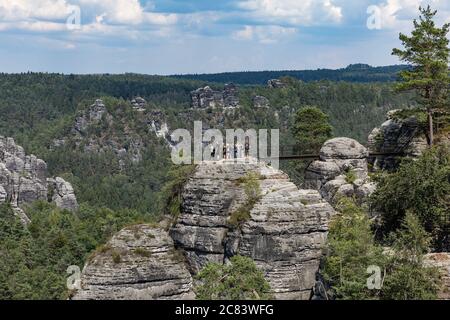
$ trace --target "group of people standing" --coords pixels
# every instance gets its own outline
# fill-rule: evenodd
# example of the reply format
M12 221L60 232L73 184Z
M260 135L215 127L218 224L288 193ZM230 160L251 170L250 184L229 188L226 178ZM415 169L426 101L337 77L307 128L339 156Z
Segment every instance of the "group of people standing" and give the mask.
M249 157L250 146L248 141L246 141L243 145L239 143L235 142L232 146L232 144L224 144L222 148L222 157L221 159L236 159ZM210 146L211 150L211 159L216 160L220 160L220 154L219 146L217 145L212 145Z

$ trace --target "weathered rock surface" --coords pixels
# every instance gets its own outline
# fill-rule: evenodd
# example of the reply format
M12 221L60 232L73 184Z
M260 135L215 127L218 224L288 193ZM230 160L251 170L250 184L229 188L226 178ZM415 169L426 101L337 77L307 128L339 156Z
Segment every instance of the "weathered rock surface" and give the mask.
M81 289L75 292L73 300L170 300L194 299L195 295L192 291L192 278L184 263L184 256L175 250L172 240L164 230L146 225L139 225L123 229L112 238L103 249L96 253L85 266L82 272L81 283Z
M23 205L32 203L37 200L48 200L48 194L52 192L54 187L48 184L47 170L47 166L45 162L33 155L26 155L24 149L20 146L16 145L13 138L7 138L0 136L0 203L9 202L15 210L16 213L24 223L30 222L24 212L20 209ZM72 186L61 178L57 178L58 184L56 187L59 197L53 199L58 206L65 209L75 210L78 207Z
M58 207L72 211L78 210L78 204L72 185L60 177L56 177L55 179L47 179L49 184L49 188L53 188L52 200Z
M268 108L270 107L270 103L268 99L266 97L262 96L256 96L252 98L254 108Z
M217 91L212 89L208 86L196 90L191 92L191 104L192 108L196 109L219 108L235 108L239 106L238 89L236 85L229 83L231 84L226 84L223 91Z
M147 102L142 97L137 97L130 102L133 110L139 113L135 127L130 126L122 115L129 107L127 104L119 105L114 113L110 113L102 100L98 98L88 109L80 111L74 123L71 131L71 135L53 141L53 147L58 148L66 145L70 145L80 149L80 152L95 153L111 153L116 157L121 168L124 168L128 162L137 163L141 161L143 156L144 150L148 144L148 133L152 132L159 138L164 138L170 146L169 130L164 113L160 110L146 110ZM123 128L119 132L115 129L116 127ZM144 128L148 128L147 132Z
M98 98L92 106L83 114L76 118L74 126L72 129L72 132L74 135L79 134L83 135L91 124L101 122L103 115L110 120L111 118L102 100Z
M275 297L281 299L309 299L313 287L328 229L328 222L334 211L330 205L322 199L318 192L313 190L299 190L284 173L262 164L252 163L243 163L233 164L229 160L218 163L204 163L199 166L184 188L182 212L176 225L171 229L170 233L177 247L184 250L192 273L196 273L208 262L224 263L232 256L238 254L251 257L264 273L272 288ZM256 172L260 177L258 181L261 189L261 196L250 212L250 219L242 223L240 227L231 226L229 222L230 215L247 201L241 180L250 172Z
M450 253L434 253L430 254L426 254L424 262L426 266L434 267L438 268L441 274L442 283L442 287L438 295L438 298L444 300L450 300Z
M387 121L382 124L381 127L374 129L369 136L368 141L370 151L374 153L384 153L387 155L381 155L370 159L370 163L377 169L391 170L396 168L398 164L398 155L414 157L420 156L427 147L427 138L416 117L412 116L402 120L396 119L395 115L398 110L393 110L388 113L387 117Z
M146 111L146 108L147 104L146 100L141 97L135 97L131 102L131 103L136 111L142 112Z
M286 87L286 84L280 80L278 79L270 79L272 80L268 80L268 87L274 89L282 88Z
M366 200L369 195L375 191L376 185L369 180L367 159L369 154L367 149L355 140L348 138L337 138L326 141L320 151L320 159L311 163L305 172L305 187L319 190L320 194L329 202L334 205L341 196L354 197L362 203Z
M225 108L235 108L239 106L238 89L238 88L235 84L231 83L227 84L225 84L223 93L224 105Z

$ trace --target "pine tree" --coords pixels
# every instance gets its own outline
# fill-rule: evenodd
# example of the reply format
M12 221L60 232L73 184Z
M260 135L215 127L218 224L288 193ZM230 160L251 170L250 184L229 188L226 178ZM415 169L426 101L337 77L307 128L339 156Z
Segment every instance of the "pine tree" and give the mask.
M333 129L329 122L329 117L317 107L307 106L298 111L295 118L294 128L293 129L297 142L303 153L308 152L317 152L325 141L331 138Z
M382 298L389 300L434 300L440 286L439 271L435 268L430 268L423 265L424 254L428 253L431 238L422 226L418 217L412 212L407 212L401 228L393 235L392 255L389 264L382 292Z
M411 36L400 33L399 37L404 47L404 50L395 48L392 53L412 66L412 69L405 70L400 73L402 81L397 87L397 91L404 91L415 90L418 95L418 102L426 108L428 115L429 145L433 145L433 110L443 108L447 105L448 93L448 88L450 83L449 72L449 58L450 50L448 46L449 42L447 35L450 28L450 24L444 24L441 28L437 27L433 19L437 12L432 10L429 5L426 9L421 7L419 21L414 20L414 29Z
M385 264L385 258L383 255L383 248L374 241L374 236L371 229L371 223L368 215L362 208L358 207L352 199L343 197L338 203L337 208L339 214L334 216L330 224L330 229L327 242L327 253L324 259L321 272L326 283L333 289L327 293L329 298L349 300L355 300L378 299L380 292L379 290L370 290L367 286L367 281L368 275L367 271L369 266L378 266L383 269Z

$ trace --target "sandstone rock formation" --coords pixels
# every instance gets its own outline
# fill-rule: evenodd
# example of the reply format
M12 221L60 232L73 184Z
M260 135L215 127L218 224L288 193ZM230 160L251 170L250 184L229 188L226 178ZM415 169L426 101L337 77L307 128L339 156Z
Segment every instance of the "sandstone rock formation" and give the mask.
M124 119L110 113L104 103L101 99L97 99L88 109L79 112L71 131L71 135L52 141L55 148L73 144L77 148L82 148L82 152L97 153L112 152L119 160L120 167L124 167L128 161L136 163L141 161L146 142L147 137L137 133L135 130L124 124ZM164 136L167 132L168 128L161 127L158 116L163 116L160 111L145 111L146 101L142 98L138 97L131 101L134 110L143 114L140 119L143 127L147 126L149 130L154 132L157 136ZM117 133L113 126L124 127L123 132ZM100 127L102 135L92 134L92 131L97 131ZM125 105L120 108L126 108Z
M219 163L204 163L199 166L184 188L182 212L176 225L171 229L170 233L177 247L184 250L191 272L196 273L208 262L224 263L232 256L238 254L251 257L264 273L271 286L276 299L309 299L313 287L328 229L328 222L334 211L330 205L322 199L317 191L309 190L299 190L284 173L262 164L252 163L243 163L234 164L230 161L223 161ZM259 176L258 183L261 189L261 196L250 211L250 218L237 227L230 224L230 216L247 201L242 181L251 171Z
M368 141L370 151L374 153L385 153L388 155L381 155L369 160L376 169L393 170L398 164L398 159L399 155L416 157L421 155L423 151L427 148L427 138L416 117L412 116L399 121L395 116L399 110L393 110L388 113L387 117L387 121L382 124L381 127L374 129L369 136Z
M37 200L48 200L48 194L55 190L53 201L62 208L73 210L77 209L78 205L71 184L60 178L53 179L48 180L47 166L45 162L33 155L26 155L24 149L20 146L16 145L13 138L7 138L0 136L0 202L9 202L23 222L27 223L29 220L20 208L25 204L29 204ZM48 181L58 181L55 186Z
M286 87L286 84L281 81L282 80L276 79L270 79L272 80L268 80L268 87L274 89L282 88Z
M430 254L427 254L424 261L425 265L430 267L434 267L438 268L441 274L442 288L438 294L438 298L444 300L450 300L450 253L434 253Z
M238 88L235 84L231 83L227 84L225 84L223 93L224 107L227 108L235 108L239 106L238 89Z
M132 106L133 104L133 109L139 112L143 112L146 111L146 107L147 103L146 100L141 97L137 97L131 101Z
M107 107L101 99L97 99L94 103L85 110L81 110L77 115L69 135L64 136L54 140L51 148L63 148L65 147L74 148L80 152L91 153L95 154L106 153L112 155L118 160L119 168L123 169L130 163L139 163L142 159L147 147L152 143L149 138L149 133L152 133L158 138L164 139L168 147L172 147L174 143L171 139L166 116L163 111L156 109L147 109L148 105L144 98L136 97L131 101L131 105L136 115L133 121L129 121L123 115L130 106L125 103L117 105L114 111L108 111Z
M111 116L109 115L105 106L101 99L97 99L93 105L84 113L78 117L76 119L72 132L74 135L79 134L83 134L87 130L89 126L100 121L104 115L110 120Z
M150 300L157 299L166 300L195 299L192 289L192 278L184 264L184 256L175 250L172 239L168 236L167 232L159 228L146 225L139 225L126 228L117 233L107 244L93 256L83 269L81 281L81 289L76 292L72 299L77 300Z
M376 185L369 181L367 159L369 155L368 150L355 140L348 138L337 138L326 141L320 151L320 159L311 163L305 172L305 187L319 190L320 194L330 203L335 204L340 196L356 197L362 204L375 189Z
M47 179L48 185L49 183L49 188L53 189L52 201L59 207L67 210L74 211L78 209L78 204L72 185L60 177L57 177L53 179L51 178Z
M191 92L191 107L195 109L220 108L235 108L239 106L239 100L237 94L238 89L236 85L232 84L226 84L223 91L216 91L212 89L208 86L196 90Z
M270 107L270 103L268 99L266 97L262 96L256 96L252 98L254 108L268 108Z

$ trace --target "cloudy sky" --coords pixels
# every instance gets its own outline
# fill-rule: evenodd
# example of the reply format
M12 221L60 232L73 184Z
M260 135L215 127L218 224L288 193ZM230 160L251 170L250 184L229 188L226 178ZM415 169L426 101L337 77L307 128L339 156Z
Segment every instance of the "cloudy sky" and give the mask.
M439 11L438 22L450 22L450 0L0 0L0 72L41 71L71 73L114 73L133 72L153 74L198 73L251 70L338 68L357 62L379 65L394 64L398 62L390 53L392 48L399 45L398 38L399 31L408 32L419 6L429 3Z

